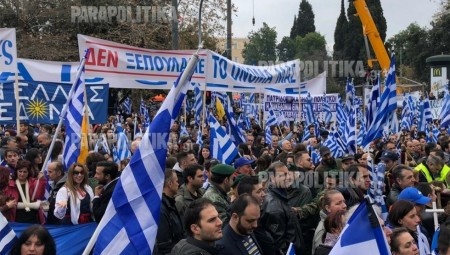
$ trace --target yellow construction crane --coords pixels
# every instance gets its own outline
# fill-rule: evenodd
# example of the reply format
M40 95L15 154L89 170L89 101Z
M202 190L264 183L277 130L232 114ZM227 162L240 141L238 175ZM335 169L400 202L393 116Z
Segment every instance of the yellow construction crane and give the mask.
M353 4L362 23L364 36L365 41L368 60L368 66L373 70L373 64L376 60L378 62L383 74L387 74L390 64L390 59L379 33L375 24L365 1L366 0L354 0ZM368 44L367 39L369 40L373 50L375 54L376 59L371 58Z

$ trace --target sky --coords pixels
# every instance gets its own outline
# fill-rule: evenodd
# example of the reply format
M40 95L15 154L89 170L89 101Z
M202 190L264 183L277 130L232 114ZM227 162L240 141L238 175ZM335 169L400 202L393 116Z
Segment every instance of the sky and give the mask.
M232 26L233 37L238 38L247 37L252 30L255 31L262 27L264 21L271 27L275 27L278 34L277 41L278 44L283 36L289 36L291 28L293 24L294 15L298 15L299 5L301 0L232 0L232 2L238 9L233 18L233 28ZM416 22L422 27L431 27L432 16L439 10L439 0L380 0L387 23L387 39L407 28L409 24ZM337 19L340 13L341 0L309 0L315 15L315 21L316 31L325 36L327 43L328 51L331 51L334 43L334 32ZM254 4L255 26L252 25L253 9L253 2ZM345 10L348 6L348 0L345 0Z

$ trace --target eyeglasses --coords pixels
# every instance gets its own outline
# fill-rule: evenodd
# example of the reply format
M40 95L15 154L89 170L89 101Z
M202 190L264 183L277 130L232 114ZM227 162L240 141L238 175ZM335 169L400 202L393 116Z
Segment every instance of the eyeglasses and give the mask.
M84 172L82 171L73 171L73 175L84 175Z

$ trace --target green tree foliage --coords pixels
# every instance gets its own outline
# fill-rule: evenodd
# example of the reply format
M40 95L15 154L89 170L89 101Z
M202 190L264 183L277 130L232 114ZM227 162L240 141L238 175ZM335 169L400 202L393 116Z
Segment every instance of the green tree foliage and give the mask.
M435 19L432 23L432 28L430 31L430 42L433 47L433 54L450 54L450 32L449 34L450 28L450 1L445 1L447 2L443 2L442 6L439 12L436 14Z
M294 16L294 24L291 30L290 36L292 40L298 36L302 36L302 37L309 33L314 32L316 30L314 22L315 16L313 12L311 4L306 0L302 0L300 3L299 10L298 14L296 18Z
M425 28L421 28L417 23L411 23L406 29L401 31L393 37L388 40L386 44L395 49L397 62L400 66L400 68L410 67L414 69L415 71L412 76L404 76L408 78L419 81L424 81L429 80L429 74L425 59L430 56L430 48L429 33ZM401 74L406 75L406 72Z
M346 37L348 33L348 22L345 11L344 0L341 0L341 11L337 21L335 30L334 35L333 58L333 59L337 60L341 60L344 59L344 52L346 40Z
M244 44L244 48L242 52L244 59L244 64L253 65L258 65L258 61L269 61L276 62L276 43L277 33L275 29L270 27L264 22L262 28L255 32L254 31L250 32L249 37L249 42Z
M278 60L281 61L285 62L288 61L295 59L295 55L296 51L294 43L294 39L293 41L290 37L284 36L281 41L277 46L277 50Z
M326 42L325 37L318 33L314 32L309 33L303 37L297 36L293 43L295 48L295 58L298 58L306 63L306 61L312 62L316 61L318 70L314 69L315 72L311 72L311 69L303 70L301 74L302 80L308 80L314 77L323 71L323 61L328 59L327 55L326 46Z
M348 34L347 32L344 54L345 57L350 60L362 60L367 61L367 57L365 45L363 35L363 30L362 25L360 19L357 15L357 12L353 4L353 0L349 0L349 6L347 10L348 26ZM366 2L377 29L383 42L385 40L387 27L386 21L383 14L383 10L381 5L380 0L371 0ZM371 47L369 47L371 51L371 57L375 56Z

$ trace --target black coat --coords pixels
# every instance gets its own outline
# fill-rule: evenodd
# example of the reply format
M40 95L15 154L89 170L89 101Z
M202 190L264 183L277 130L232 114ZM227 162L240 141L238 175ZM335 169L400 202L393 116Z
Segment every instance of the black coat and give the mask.
M93 212L95 219L95 220L98 224L101 220L105 212L112 195L113 192L117 183L118 179L115 179L108 184L106 188L103 192L98 198L94 198L93 201Z
M296 254L303 254L303 248L304 248L301 228L298 220L297 219L288 203L287 193L285 189L277 189L273 188L268 190L262 209L263 213L260 220L261 224L272 237L276 248L285 252L286 252L291 242L295 245Z
M180 240L184 238L184 232L183 225L181 219L175 206L175 200L167 196L163 193L161 206L160 209L160 218L156 240L155 250L152 254L159 255L170 254L172 249Z
M231 254L236 255L248 255L248 251L247 250L244 246L243 241L244 237L237 234L234 231L230 226L231 225L227 225L223 230L223 236L219 241L218 239L217 244L224 246L224 249L218 254L221 255L227 255ZM249 236L251 236L257 248L262 255L262 250L257 241L254 234L253 233Z

